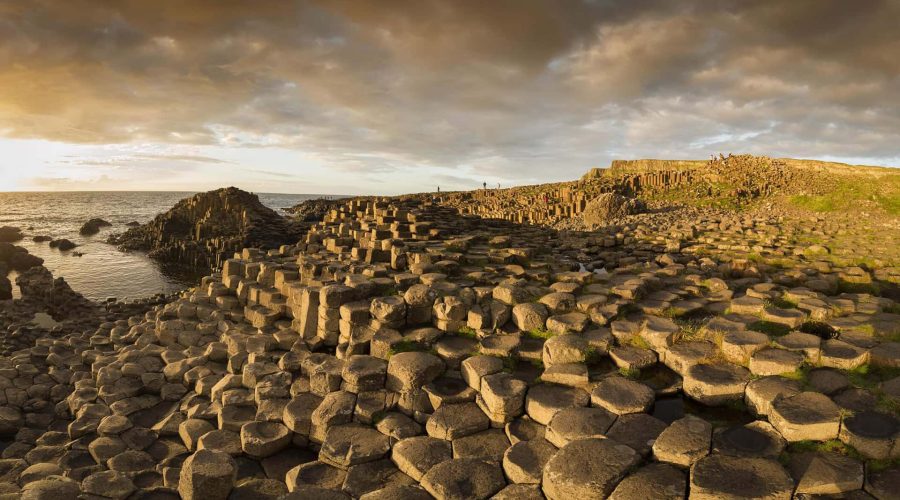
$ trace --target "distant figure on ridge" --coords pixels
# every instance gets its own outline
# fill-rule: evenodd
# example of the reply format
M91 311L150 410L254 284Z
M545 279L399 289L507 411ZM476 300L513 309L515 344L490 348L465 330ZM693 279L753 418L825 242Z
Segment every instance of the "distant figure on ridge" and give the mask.
M437 193L440 193L440 186L437 186Z
M486 182L483 182L483 189L487 190L486 189Z

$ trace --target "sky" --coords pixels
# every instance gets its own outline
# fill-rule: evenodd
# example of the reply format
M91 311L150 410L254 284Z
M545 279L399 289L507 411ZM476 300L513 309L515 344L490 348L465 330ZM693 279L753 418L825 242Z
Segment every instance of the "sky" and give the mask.
M900 0L680 0L301 0L0 0L0 190L206 190L231 185L258 192L342 194L382 194L476 188L484 182L506 186L575 179L592 167L607 166L612 159L645 158L702 159L718 153L749 153L891 166L900 164Z

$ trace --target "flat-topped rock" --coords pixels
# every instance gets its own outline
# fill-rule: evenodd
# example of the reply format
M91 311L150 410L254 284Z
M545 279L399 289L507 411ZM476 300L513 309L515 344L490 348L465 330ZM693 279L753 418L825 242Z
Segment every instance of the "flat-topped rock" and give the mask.
M547 463L543 471L542 488L547 500L557 500L577 498L603 498L610 495L618 483L633 466L640 460L640 456L632 449L611 439L588 438L571 442L554 454Z
M687 490L687 478L685 472L674 466L662 463L654 463L644 466L631 473L620 482L610 496L610 500L658 499L663 500L676 500L683 499Z
M503 469L508 479L513 483L526 484L540 484L545 464L558 449L542 437L527 441L521 441L511 446L505 451L502 462Z
M792 396L779 398L774 401L768 419L787 441L792 442L808 440L824 441L837 438L840 425L840 408L829 398L821 393L811 392L802 392Z
M863 463L856 459L832 453L805 453L792 456L789 465L790 472L796 481L796 494L821 495L839 495L861 489L864 481Z
M428 419L426 423L426 430L429 436L449 440L460 438L487 429L490 425L489 419L475 403L442 404Z
M891 457L897 448L896 442L900 433L900 422L895 415L871 411L863 411L851 415L843 419L839 435L840 440L868 458L883 460Z
M732 456L745 457L762 457L777 458L786 445L786 441L776 429L766 421L758 420L745 425L716 429L713 435L713 452Z
M708 405L720 405L732 401L739 400L743 397L745 388L750 378L750 372L745 368L728 363L711 363L692 366L685 375L683 385L685 393L695 400Z
M479 459L461 458L445 461L432 467L422 478L421 483L422 487L438 500L449 500L486 499L498 492L507 484L499 465L491 463Z
M656 439L652 447L654 457L659 461L681 466L689 467L698 460L709 454L710 450L712 431L712 425L700 418L689 415L670 424Z
M768 499L791 500L795 482L777 461L765 458L747 458L716 454L700 459L690 470L690 490L692 499L708 500L762 498Z
M582 407L563 408L556 413L546 427L545 439L560 449L570 442L584 438L603 437L616 418L616 415L602 408Z
M550 384L540 384L529 388L526 397L526 411L529 417L540 424L548 425L557 412L566 408L587 406L590 399L589 394L581 389Z
M639 382L618 376L605 377L593 389L590 396L592 405L603 408L617 415L646 412L652 404L655 398L655 393L651 388Z
M423 475L430 470L433 466L452 458L452 447L449 441L428 436L417 436L398 441L393 445L391 453L391 460L397 465L398 469L405 473L419 482Z

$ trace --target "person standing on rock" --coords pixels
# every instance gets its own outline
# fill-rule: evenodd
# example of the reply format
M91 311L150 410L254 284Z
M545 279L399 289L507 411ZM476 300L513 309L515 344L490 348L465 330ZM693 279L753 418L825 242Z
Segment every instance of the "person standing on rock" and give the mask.
M487 181L483 182L483 189L487 190L486 189L486 182Z

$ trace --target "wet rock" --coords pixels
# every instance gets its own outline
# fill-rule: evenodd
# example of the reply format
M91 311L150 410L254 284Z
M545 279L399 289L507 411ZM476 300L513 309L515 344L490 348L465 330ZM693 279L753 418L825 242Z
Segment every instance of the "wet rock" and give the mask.
M87 221L83 224L79 230L79 233L84 236L90 236L94 235L98 233L102 227L109 227L112 225L110 223L102 219L98 218L92 218Z

